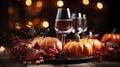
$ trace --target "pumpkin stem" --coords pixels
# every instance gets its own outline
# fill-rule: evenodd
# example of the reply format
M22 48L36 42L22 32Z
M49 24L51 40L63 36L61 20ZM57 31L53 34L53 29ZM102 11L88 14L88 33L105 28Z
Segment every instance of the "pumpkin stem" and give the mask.
M47 34L50 30L49 28L44 31L46 32L44 32L42 37L44 37L45 38Z
M76 42L80 42L80 37L79 33L75 33Z
M89 34L88 39L92 39L92 31L89 31Z
M117 29L115 27L112 31L112 33L115 33Z

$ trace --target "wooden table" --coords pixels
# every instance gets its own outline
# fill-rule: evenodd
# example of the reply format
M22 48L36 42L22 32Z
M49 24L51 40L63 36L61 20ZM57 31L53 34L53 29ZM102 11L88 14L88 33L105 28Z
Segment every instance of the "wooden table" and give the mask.
M120 67L120 62L106 61L99 62L93 61L88 61L83 63L69 64L47 64L49 63L45 64L33 65L34 64L29 65L25 65L19 62L14 61L9 59L10 54L9 51L8 51L3 54L5 55L0 55L0 67Z
M0 67L120 67L120 62L116 62L110 61L112 62L108 61L97 62L95 61L90 61L82 63L70 64L47 64L49 63L45 64L33 65L34 64L29 65L25 65L19 62L14 61L10 60L8 56L0 56Z
M27 67L120 67L120 62L109 62L105 61L107 62L88 62L84 63L72 64L47 64L33 65L27 65Z
M110 62L106 61L100 62L92 62L94 61L90 62L81 63L73 64L46 64L32 65L33 64L29 65L25 65L21 63L9 60L0 60L0 67L120 67L120 62Z

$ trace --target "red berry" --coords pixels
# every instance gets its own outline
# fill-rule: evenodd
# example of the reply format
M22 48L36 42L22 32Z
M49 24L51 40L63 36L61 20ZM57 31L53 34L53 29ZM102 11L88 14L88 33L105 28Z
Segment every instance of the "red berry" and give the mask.
M46 54L47 53L43 50L41 50L38 52L42 55Z
M49 53L49 57L55 57L55 54L53 53Z
M51 48L49 48L49 52L51 53L55 53L55 50Z
M28 60L36 59L36 54L31 54L29 55L28 56Z

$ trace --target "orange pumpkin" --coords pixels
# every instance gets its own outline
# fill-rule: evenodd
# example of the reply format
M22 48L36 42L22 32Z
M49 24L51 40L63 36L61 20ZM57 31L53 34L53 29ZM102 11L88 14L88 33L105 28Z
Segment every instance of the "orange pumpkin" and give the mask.
M82 58L87 57L91 55L92 55L93 50L91 45L89 43L85 42L77 42L73 41L71 42L67 42L64 46L63 50L68 52L69 53L73 54L75 57Z
M97 39L89 39L85 38L87 39L80 39L81 42L86 42L90 43L95 50L101 50L102 46L102 43Z
M101 39L101 42L105 43L109 41L112 41L118 44L120 44L120 34L110 33L106 33L106 35L105 33Z
M44 48L45 50L49 48L49 47L58 48L56 49L61 49L62 51L62 44L57 38L53 37L36 37L36 39L35 37L31 43L32 47L33 45L34 47L37 42L39 46Z
M62 44L57 38L53 37L36 37L31 41L27 41L29 42L24 41L19 43L15 46L14 47L14 48L19 49L20 46L25 46L27 50L27 48L28 48L32 49L35 45L36 43L40 46L38 47L43 47L45 50L49 48L50 47L51 47L62 50Z

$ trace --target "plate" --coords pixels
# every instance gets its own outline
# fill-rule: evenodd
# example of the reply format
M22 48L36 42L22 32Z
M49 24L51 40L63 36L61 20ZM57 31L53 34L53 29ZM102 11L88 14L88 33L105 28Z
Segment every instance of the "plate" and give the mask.
M57 64L71 64L82 63L86 62L91 61L93 60L93 56L89 56L91 57L79 58L72 58L68 60L56 59L55 60L47 59L44 60L44 63Z

